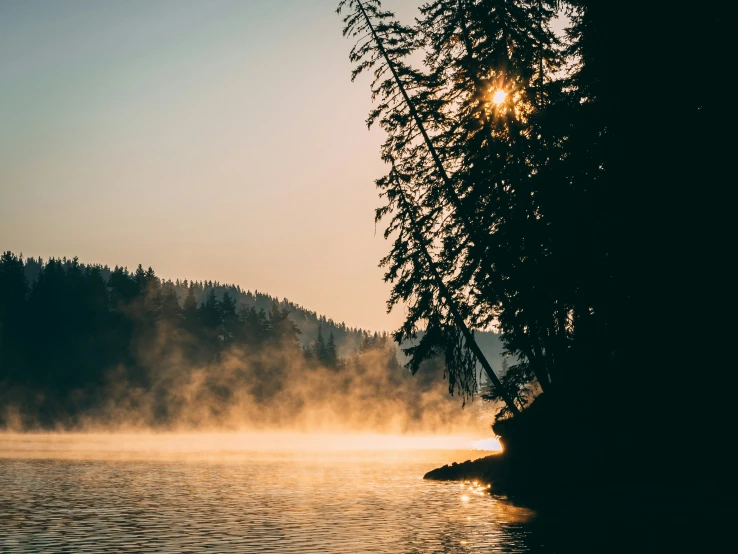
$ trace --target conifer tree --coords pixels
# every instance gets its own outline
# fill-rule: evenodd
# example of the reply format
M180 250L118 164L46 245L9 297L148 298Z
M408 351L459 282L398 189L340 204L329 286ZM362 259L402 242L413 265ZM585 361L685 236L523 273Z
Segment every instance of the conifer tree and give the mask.
M161 319L169 324L178 323L182 317L182 309L179 304L175 287L171 281L167 281L162 285L161 304Z
M373 97L380 97L380 104L370 115L369 124L378 120L388 136L382 155L403 177L405 190L414 197L406 206L420 205L423 222L427 249L440 252L436 266L441 279L447 274L463 329L468 318L472 325L482 328L501 319L501 309L526 284L519 278L519 260L537 259L519 250L538 218L531 188L525 184L535 172L528 162L509 163L512 159L527 160L531 133L526 127L533 111L530 95L536 67L541 68L544 53L551 54L552 34L544 34L543 11L539 6L538 18L526 17L525 2L437 2L425 8L426 19L413 30L397 24L390 12L381 11L379 2L343 1L338 6L353 9L345 18L344 35L370 35L351 50L351 59L358 64L353 76L374 67ZM397 262L386 276L391 281L402 275L404 279L397 287L398 294L390 298L389 306L415 295L420 299L434 296L433 280L403 248L397 248L382 263ZM508 349L517 354L524 348L542 388L550 382L536 326L521 321L521 307L509 306L514 321L500 321L508 338L514 335L518 341L508 341ZM402 60L420 45L429 48L426 74L410 69ZM413 333L416 321L428 316L411 312L406 325L396 336L400 341L406 332ZM377 212L378 217L404 209L387 191L388 205ZM492 107L492 86L513 98ZM394 180L389 176L376 181L380 188L390 191ZM416 219L417 212L399 216ZM542 99L541 75L537 87ZM527 33L537 23L537 33ZM537 340L523 340L529 334ZM517 55L513 64L511 52Z
M338 353L333 333L331 330L325 349L324 362L327 367L332 368L337 368L339 359Z
M221 332L222 340L226 343L232 342L237 332L237 328L239 324L236 300L230 295L228 291L225 291L221 299L218 303L218 309L221 322Z
M325 341L322 334L322 326L319 326L317 336L314 340L312 347L313 357L317 360L323 363L326 358L326 346Z
M221 322L221 316L219 302L214 288L210 288L205 301L199 308L200 316L200 320L205 328L210 329L217 329Z
M26 316L25 312L28 286L23 267L23 259L7 251L0 256L0 382L22 370L22 339Z
M197 301L195 295L195 288L194 284L187 287L187 294L184 300L182 313L186 326L193 328L197 320Z

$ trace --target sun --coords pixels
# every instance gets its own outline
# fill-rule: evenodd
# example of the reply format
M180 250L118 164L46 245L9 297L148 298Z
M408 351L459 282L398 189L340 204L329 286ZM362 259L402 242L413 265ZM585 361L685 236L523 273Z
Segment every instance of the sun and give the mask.
M493 103L499 105L503 103L505 101L507 94L504 90L500 89L497 89L493 94L492 99Z

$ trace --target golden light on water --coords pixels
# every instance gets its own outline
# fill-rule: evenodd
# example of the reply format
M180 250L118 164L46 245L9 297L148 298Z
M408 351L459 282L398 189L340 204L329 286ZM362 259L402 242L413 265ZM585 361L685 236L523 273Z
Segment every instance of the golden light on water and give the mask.
M51 457L83 459L130 458L140 459L189 456L213 458L230 458L256 452L297 452L319 454L334 452L369 452L392 451L399 454L417 451L439 451L500 450L499 441L492 439L475 440L475 436L463 435L415 435L364 433L328 433L272 432L234 432L230 433L38 433L26 434L0 433L0 458L12 457L17 458Z
M466 487L468 493L461 496L462 502L467 502L471 499L471 495L479 496L483 496L488 495L490 491L491 485L487 484L479 483L478 481L468 482L470 481L465 481L459 485L462 487Z
M507 94L504 90L500 89L497 89L493 94L492 99L493 103L497 104L498 105L502 104L506 100Z
M432 548L441 532L446 551L489 551L510 550L500 541L508 525L532 519L534 513L517 508L501 497L482 497L478 492L486 486L483 476L460 483L446 484L422 481L422 472L453 460L469 459L470 451L424 451L428 445L453 447L464 444L459 437L280 433L242 433L181 434L169 433L129 434L78 433L14 434L0 433L0 461L9 465L2 486L6 493L32 494L37 510L25 510L25 504L5 506L4 523L10 522L20 551L34 544L36 532L43 527L42 539L62 550L81 551L113 548L140 551L144 542L155 551L182 551L182 545L244 541L248 545L272 544L276 537L286 546L281 552L329 551L332 544L359 545L388 534L411 538L413 546L422 551ZM137 532L130 535L120 525L119 506L131 507L128 522ZM94 517L75 519L71 535L67 533L70 514L87 513L91 504L97 506ZM4 462L12 457L45 459L43 463ZM406 519L408 505L417 506L422 517ZM364 448L358 453L344 452L358 444ZM471 546L461 549L452 547L462 540ZM449 538L446 529L460 522ZM405 550L398 539L394 551ZM510 541L518 541L518 534L510 534ZM429 493L435 500L426 508ZM415 452L400 450L403 444ZM396 449L373 452L373 448ZM190 515L182 526L182 515Z

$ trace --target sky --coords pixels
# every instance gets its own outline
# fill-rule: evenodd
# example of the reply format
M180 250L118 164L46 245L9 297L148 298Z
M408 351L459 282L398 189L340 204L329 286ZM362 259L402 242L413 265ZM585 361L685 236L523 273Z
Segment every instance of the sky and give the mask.
M364 122L371 105L367 79L350 82L349 40L343 38L341 18L334 12L338 0L131 0L117 2L0 0L0 249L35 257L79 257L83 263L153 267L161 278L214 279L288 299L351 326L390 331L403 321L402 310L385 314L389 287L377 262L390 248L372 214L380 202L373 180L385 171L379 157L381 130L368 131ZM406 21L416 13L417 0L388 0L384 3Z

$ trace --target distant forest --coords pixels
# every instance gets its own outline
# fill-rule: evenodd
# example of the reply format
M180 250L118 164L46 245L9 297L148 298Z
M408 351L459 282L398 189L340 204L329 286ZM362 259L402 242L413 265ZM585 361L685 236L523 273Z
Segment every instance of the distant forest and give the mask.
M327 426L338 420L350 427L436 428L459 421L457 400L449 400L441 362L430 359L414 377L402 365L403 357L388 335L348 327L287 301L213 281L165 280L139 265L137 269L82 264L76 258L42 261L5 252L0 259L0 427L24 428L75 427L87 425L149 427ZM483 333L486 348L500 359L501 348L495 334Z
M302 345L307 346L317 336L320 328L327 335L333 334L335 342L339 347L339 353L344 356L356 349L361 343L366 332L357 328L352 328L309 310L286 299L280 300L262 292L244 290L238 285L221 283L217 281L191 281L187 279L177 279L173 280L160 280L161 287L174 289L179 304L183 305L191 289L198 307L205 303L212 292L217 299L222 299L227 293L240 307L245 305L258 311L269 312L276 303L281 309L289 311L291 319L300 331L299 338ZM42 259L30 257L23 260L26 279L29 286L36 282L39 276L43 271L45 263ZM128 269L117 267L112 270L109 266L96 264L88 267L97 269L105 283L109 285L111 276L115 273L126 274ZM140 279L143 273L154 274L152 269L145 270L140 265L132 276ZM54 262L60 263L66 268L71 267L75 260L65 258ZM81 264L85 270L88 265Z

